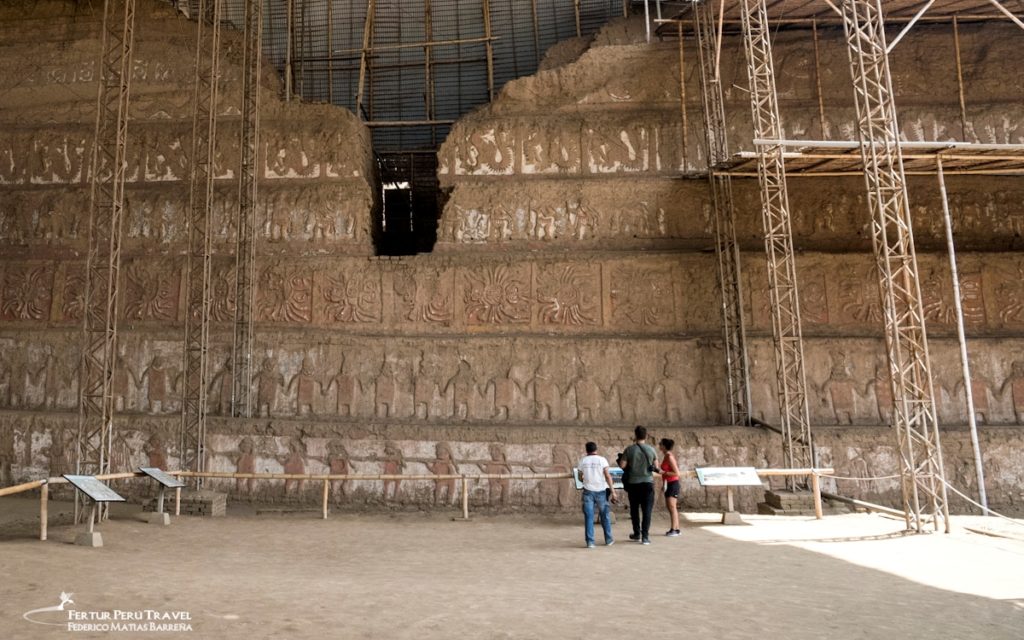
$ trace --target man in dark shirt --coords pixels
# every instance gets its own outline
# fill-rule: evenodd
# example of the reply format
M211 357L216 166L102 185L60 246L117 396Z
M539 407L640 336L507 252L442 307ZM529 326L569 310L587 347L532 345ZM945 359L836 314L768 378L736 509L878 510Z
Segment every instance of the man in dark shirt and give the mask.
M644 426L636 426L634 432L634 444L625 450L625 469L623 483L629 499L631 520L633 533L629 536L630 540L639 541L646 545L650 544L649 532L654 501L653 473L657 457L655 449L646 443L647 431Z

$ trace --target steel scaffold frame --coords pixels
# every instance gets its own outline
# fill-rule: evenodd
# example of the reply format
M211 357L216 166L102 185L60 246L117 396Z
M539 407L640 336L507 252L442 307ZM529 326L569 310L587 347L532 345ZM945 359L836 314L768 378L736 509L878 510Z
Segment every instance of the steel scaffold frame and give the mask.
M740 263L740 253L735 230L735 213L731 177L717 174L713 166L728 158L728 143L726 130L724 101L717 61L721 37L715 32L713 10L708 2L694 7L694 26L698 47L709 183L712 199L718 278L722 297L721 305L729 414L730 423L734 425L749 425L751 418L751 406Z
M233 375L232 416L251 417L252 411L251 392L252 380L253 316L255 277L255 220L259 165L259 100L261 71L262 13L262 0L246 0L244 22L242 109L240 129L239 204L236 228L234 333L232 349Z
M110 472L114 406L111 384L116 361L118 292L126 162L131 74L131 54L134 36L135 0L123 0L123 20L117 20L116 9L121 3L117 0L104 0L101 34L101 49L98 64L97 112L90 166L90 194L88 247L82 323L82 349L79 373L79 419L76 449L76 473L101 474ZM106 518L106 504L100 503L97 513L101 519ZM75 520L79 520L80 494L76 492Z
M783 138L775 80L773 55L765 0L742 0L742 28L750 92L750 97L762 210L762 219L766 252L778 400L785 462L791 468L813 467L815 459L812 444L805 372L800 306L783 147L776 142ZM789 478L791 488L795 488L796 478Z
M872 220L872 237L880 278L890 379L894 401L893 422L900 452L903 504L907 527L922 531L925 519L921 497L926 501L934 528L938 530L941 516L947 533L950 529L948 504L919 278L886 41L884 17L880 0L842 0L841 7L854 90L862 158Z
M195 84L190 170L190 189L186 275L186 312L184 326L183 381L182 390L182 418L180 434L181 469L203 471L205 466L209 328L209 316L211 300L211 215L215 177L214 164L217 125L221 0L200 0L196 39Z

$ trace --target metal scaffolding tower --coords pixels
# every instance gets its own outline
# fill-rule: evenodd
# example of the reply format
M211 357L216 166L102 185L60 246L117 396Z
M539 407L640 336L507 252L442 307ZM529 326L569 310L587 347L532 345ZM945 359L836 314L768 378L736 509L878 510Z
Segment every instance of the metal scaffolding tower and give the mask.
M723 339L727 374L727 387L730 423L736 425L748 425L751 417L748 359L746 345L740 265L740 252L736 239L734 206L731 177L717 173L713 167L728 158L728 143L726 130L724 101L719 70L721 35L715 31L713 7L706 2L694 7L694 28L698 45L709 181L711 189L717 263L722 302Z
M244 22L242 109L240 132L239 203L236 230L235 301L233 351L232 355L234 376L232 406L232 416L250 417L252 409L251 394L252 379L253 321L255 270L255 220L258 178L260 173L258 148L259 134L259 102L261 67L262 17L262 0L246 0Z
M211 215L215 173L213 167L216 141L220 35L221 0L200 0L197 24L193 123L190 162L190 190L186 276L186 309L184 333L182 417L180 436L181 469L204 471L207 402L208 354L211 293Z
M765 0L742 0L742 27L750 89L750 97L762 208L762 218L767 258L767 269L779 407L785 464L790 468L813 467L814 462L806 384L800 307L783 148L779 142L783 137L776 87L772 49Z
M936 530L941 515L947 532L949 528L948 505L918 271L887 48L881 0L843 0L841 7L854 87L861 151L872 219L872 239L878 267L883 304L886 342L894 404L893 420L899 447L904 511L908 527L921 531L924 521L924 500Z
M123 16L119 18L117 10L122 4L117 0L106 0L104 4L97 98L97 113L89 174L91 183L86 277L82 331L82 350L79 374L79 420L76 453L76 472L92 474L110 473L114 405L111 385L116 358L117 337L118 288L128 132L129 104L135 13L135 0L123 1ZM76 521L80 511L76 497ZM100 508L100 518L105 517L105 509Z

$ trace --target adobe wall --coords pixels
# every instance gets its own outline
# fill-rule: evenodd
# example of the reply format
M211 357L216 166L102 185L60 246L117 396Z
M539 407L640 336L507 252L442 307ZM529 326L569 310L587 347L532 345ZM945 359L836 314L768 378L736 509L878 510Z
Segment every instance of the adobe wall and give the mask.
M612 26L579 59L509 84L495 103L461 120L440 152L442 184L451 189L434 254L397 259L371 257L372 163L367 130L343 109L281 103L268 76L264 110L256 307L257 419L226 418L232 314L233 179L237 150L238 41L227 36L215 249L211 374L210 468L226 471L344 472L557 471L568 469L584 441L595 438L609 455L626 443L631 425L641 422L680 441L683 464L782 464L779 437L756 429L725 428L719 317L705 183L676 177L702 163L694 51L688 50L688 145L682 146L676 45L620 45ZM95 91L91 73L97 25L62 3L41 4L44 19L5 9L0 23L2 71L0 164L0 481L66 472L72 466L88 188L86 153ZM184 289L183 266L191 88L192 25L157 5L141 4L125 236L114 466L177 466ZM889 475L896 468L891 433L880 427L888 418L888 388L879 381L883 349L861 181L838 179L792 185L812 414L823 460L849 476ZM1024 209L1017 179L949 179L964 252L961 259L969 324L994 502L1018 509L1021 476L1019 423L1024 417L1024 262L1014 250ZM737 180L756 415L774 423L774 373L755 184ZM948 283L942 255L921 255L941 417L948 426L965 423ZM474 486L474 505L530 507L575 505L564 482ZM811 136L817 107L804 76L792 73L780 88L793 115L792 136ZM914 179L912 195L924 249L941 246L934 190L927 179ZM387 486L387 502L421 507L448 500L446 483L408 482ZM964 488L971 480L969 443L961 429L949 427L945 445L950 472ZM307 488L269 483L220 484L237 498L299 500ZM972 35L975 78L1001 70L1000 37L982 44ZM341 505L377 504L386 490L378 482L336 486ZM897 484L839 484L842 492L889 503L899 499ZM736 141L749 126L742 93L730 92ZM720 495L687 485L688 505L717 506ZM947 119L958 113L954 106L908 101L908 106ZM989 92L1011 122L1020 106L992 93L1010 90L1005 82ZM933 35L923 32L901 44L905 51L927 51ZM807 51L781 35L779 49L794 61ZM829 111L833 128L846 126L842 108ZM990 127L980 107L972 131ZM729 46L726 69L743 71ZM845 75L822 79L837 92ZM752 508L757 492L747 492L741 504ZM841 58L829 63L846 74Z

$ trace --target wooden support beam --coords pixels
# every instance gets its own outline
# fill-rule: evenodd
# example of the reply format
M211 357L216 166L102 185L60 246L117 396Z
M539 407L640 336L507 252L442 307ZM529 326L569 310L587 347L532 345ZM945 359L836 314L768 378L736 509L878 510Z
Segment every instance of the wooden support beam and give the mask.
M494 97L494 73L492 31L490 4L490 0L482 0L482 8L484 27L486 55L487 61L487 73L488 91L489 99L493 101Z
M356 103L356 116L361 120L363 119L362 108L363 100L365 93L365 86L367 73L368 55L372 48L372 37L374 26L374 16L376 4L375 0L367 0L367 9L364 23L363 38L363 44L360 54L360 64Z

